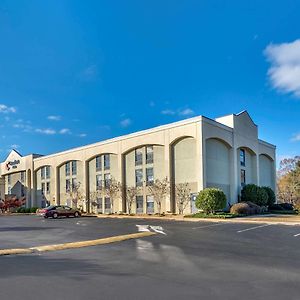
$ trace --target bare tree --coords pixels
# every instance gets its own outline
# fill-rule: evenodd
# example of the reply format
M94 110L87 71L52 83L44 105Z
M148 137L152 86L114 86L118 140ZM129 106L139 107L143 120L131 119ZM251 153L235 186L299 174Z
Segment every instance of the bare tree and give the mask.
M102 190L97 190L90 193L90 198L92 210L93 213L98 213L99 206L98 199L101 199L102 202Z
M156 179L153 183L152 185L148 186L149 191L153 197L156 203L159 215L160 213L161 215L161 209L163 201L164 201L167 194L170 194L170 185L169 181L167 177L166 177L162 180Z
M131 187L126 187L126 201L128 214L131 214L132 206L135 201L139 191L139 188L134 186L129 186Z
M79 182L78 182L72 186L72 187L67 193L68 196L72 202L73 206L74 206L82 211L83 211L86 205L86 202L85 195L81 188L81 183Z
M190 199L191 189L189 185L189 183L180 183L175 185L176 197L176 202L178 209L179 214L183 214L185 209L190 202Z
M113 178L113 177L109 180L110 181L105 183L105 191L106 195L110 198L111 206L112 213L114 213L114 203L115 199L117 199L120 194L122 190L122 184L118 181Z

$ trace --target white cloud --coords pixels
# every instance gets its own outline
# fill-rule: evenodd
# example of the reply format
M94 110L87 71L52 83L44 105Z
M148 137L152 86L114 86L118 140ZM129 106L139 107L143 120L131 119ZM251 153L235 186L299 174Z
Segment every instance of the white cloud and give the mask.
M292 143L293 142L297 142L300 141L300 133L296 134L291 138Z
M271 65L268 71L268 75L271 83L274 88L282 92L287 93L293 93L296 97L300 97L300 39L290 43L274 44L268 45L264 51L264 53Z
M166 109L161 111L161 114L166 115L172 115L187 116L195 114L193 110L189 108L184 108L186 109L180 109L176 110Z
M86 133L82 133L77 136L81 137L82 137L82 138L87 136L87 134Z
M46 118L49 120L54 121L60 121L61 120L61 116L57 115L50 115Z
M91 65L84 69L81 74L81 78L88 81L91 80L95 79L97 77L98 73L98 69L96 64L92 64L94 65Z
M0 113L14 113L16 112L16 108L14 107L10 107L4 104L0 104Z
M131 125L132 121L130 118L127 118L123 120L120 122L120 125L123 127L129 127L127 126Z
M164 109L166 110L162 110L161 113L161 114L166 115L174 115L177 113L173 110L169 109Z
M179 115L186 116L195 114L194 113L194 111L192 109L188 108L187 108L185 109L184 109L180 111L179 110Z
M66 128L64 128L60 130L59 133L62 134L70 134L71 133L70 129Z
M52 135L56 134L56 131L52 129L39 129L39 128L35 130L38 134L39 133L47 135Z

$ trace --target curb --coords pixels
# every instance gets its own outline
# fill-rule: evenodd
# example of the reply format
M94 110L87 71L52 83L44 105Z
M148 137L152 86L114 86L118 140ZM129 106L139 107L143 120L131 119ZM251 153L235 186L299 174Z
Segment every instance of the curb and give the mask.
M110 237L93 240L74 242L59 244L52 245L38 246L29 248L13 249L4 249L0 250L0 256L10 255L25 254L31 254L37 252L41 252L54 251L72 249L101 245L112 243L119 242L127 240L140 238L155 235L157 234L154 232L140 232L138 233L129 234L123 235Z

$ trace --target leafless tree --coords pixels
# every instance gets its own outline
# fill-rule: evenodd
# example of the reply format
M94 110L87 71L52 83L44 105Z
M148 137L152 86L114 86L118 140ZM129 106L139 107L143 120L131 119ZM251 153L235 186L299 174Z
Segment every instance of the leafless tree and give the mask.
M83 211L86 206L86 200L85 195L82 189L81 188L81 184L82 183L78 182L73 186L72 186L70 190L67 193L67 195L72 202L73 207L74 206L82 211Z
M167 177L166 177L162 180L156 179L153 183L153 184L148 187L149 191L153 197L156 203L159 215L160 213L161 215L161 208L167 194L170 194L170 185L169 181Z
M113 214L114 212L114 203L115 201L121 193L122 189L122 184L118 181L113 178L112 178L108 181L110 182L105 183L105 188L104 186L105 192L105 194L110 198L111 206L111 210Z
M92 210L93 213L98 213L99 203L98 204L98 199L101 199L102 201L102 197L103 193L102 190L97 190L90 193L90 198Z
M131 214L132 208L133 203L134 203L139 192L139 188L134 186L128 186L130 187L126 187L126 201L128 214Z
M190 202L190 198L191 190L189 183L180 183L175 185L176 197L176 202L178 209L179 214L183 214L185 209Z

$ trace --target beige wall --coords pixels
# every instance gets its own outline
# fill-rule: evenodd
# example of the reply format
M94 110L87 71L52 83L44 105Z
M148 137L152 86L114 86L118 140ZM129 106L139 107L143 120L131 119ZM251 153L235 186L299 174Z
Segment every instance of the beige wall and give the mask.
M275 189L275 146L258 139L258 129L246 111L236 115L231 115L213 120L201 116L139 132L97 143L42 157L37 157L33 155L23 157L15 151L12 151L6 161L1 163L0 172L2 177L22 171L26 171L26 180L28 205L40 205L42 198L40 191L42 183L40 173L41 166L51 166L50 193L44 197L52 203L59 203L63 204L67 203L65 167L65 162L77 160L77 173L76 178L81 184L81 189L87 202L91 202L90 195L95 190L96 180L95 156L110 153L111 166L110 170L102 171L102 176L107 171L118 181L128 186L135 186L135 170L141 167L143 171L143 178L146 179L146 168L150 166L143 162L142 166L135 166L135 148L142 147L144 152L147 145L154 145L154 161L152 165L154 172L154 179L169 178L173 184L186 182L190 184L191 192L198 192L202 189L209 186L217 186L223 189L229 201L233 203L237 201L240 190L240 175L239 148L246 149L246 182L262 183L270 185ZM171 193L163 200L162 212L168 212L177 211L175 204L174 184ZM124 211L125 198L119 197L114 204L114 212ZM146 197L150 193L144 182L141 192L144 198L143 212L146 212ZM16 159L21 161L15 169L8 171L5 164ZM191 205L187 207L186 213L190 212ZM14 181L17 175L13 175ZM265 156L271 160L266 160Z

